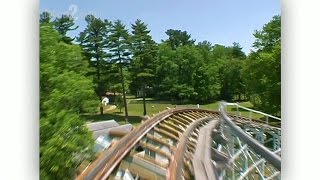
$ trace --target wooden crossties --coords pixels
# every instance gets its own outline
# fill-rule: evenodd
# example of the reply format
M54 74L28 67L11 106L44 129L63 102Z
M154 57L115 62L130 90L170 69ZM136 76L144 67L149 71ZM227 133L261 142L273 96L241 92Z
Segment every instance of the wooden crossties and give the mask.
M165 168L169 166L169 168L165 169L167 173L171 171L170 167L172 167L177 159L177 157L181 157L181 163L179 159L179 167L181 167L181 172L179 169L180 177L190 178L194 174L189 170L192 166L191 160L194 152L195 152L199 130L198 126L193 126L201 119L209 118L214 116L218 116L219 112L199 109L169 109L158 114L145 121L138 127L126 135L117 143L108 149L83 172L77 179L106 179L112 174L121 169L122 171L129 170L132 175L139 175L139 177L151 178L155 176L153 172L147 171L143 171L143 165L149 166L145 169L149 169L153 166L156 168ZM127 156L139 164L131 165L132 162L125 160ZM141 147L139 151L143 150L145 152L141 154L135 150L137 147ZM184 161L184 151L190 152L185 156L187 157ZM210 119L206 119L203 123L207 122ZM200 122L199 127L204 126ZM192 131L187 130L192 127ZM188 131L188 136L184 135Z

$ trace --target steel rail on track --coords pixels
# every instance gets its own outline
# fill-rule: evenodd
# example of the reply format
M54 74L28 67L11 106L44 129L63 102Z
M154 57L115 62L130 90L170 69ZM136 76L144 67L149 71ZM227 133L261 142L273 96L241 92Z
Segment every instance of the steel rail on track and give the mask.
M225 108L227 104L226 102L220 102L220 109L221 115L223 119L223 122L227 124L233 131L237 137L249 145L255 152L259 154L268 161L275 167L280 171L281 171L281 158L277 155L258 142L258 141L254 139L247 134L239 127L232 121L230 117L229 118L226 112L225 113Z

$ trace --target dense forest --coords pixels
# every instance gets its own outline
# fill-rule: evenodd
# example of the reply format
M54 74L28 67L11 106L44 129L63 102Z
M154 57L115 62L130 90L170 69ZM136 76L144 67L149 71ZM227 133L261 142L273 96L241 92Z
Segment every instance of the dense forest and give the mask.
M138 91L143 100L147 97L179 103L187 103L202 104L220 100L233 101L250 101L256 109L275 115L280 116L281 94L281 16L275 16L260 29L253 32L255 40L252 46L253 50L247 55L243 52L240 44L235 42L230 46L216 44L206 41L198 42L187 32L183 30L169 29L165 32L167 38L158 43L153 40L147 24L139 19L134 22L127 28L120 20L112 21L89 15L85 19L87 24L84 30L76 37L69 37L67 33L78 28L72 16L66 15L54 18L47 12L43 12L40 16L40 142L40 179L69 179L74 176L76 167L84 160L93 158L92 148L93 142L90 132L83 126L84 122L80 115L86 112L95 112L106 92L123 95L115 99L123 103L125 112L125 119L128 115L126 98L127 94L136 95ZM146 114L146 107L141 114ZM103 113L102 106L99 113Z

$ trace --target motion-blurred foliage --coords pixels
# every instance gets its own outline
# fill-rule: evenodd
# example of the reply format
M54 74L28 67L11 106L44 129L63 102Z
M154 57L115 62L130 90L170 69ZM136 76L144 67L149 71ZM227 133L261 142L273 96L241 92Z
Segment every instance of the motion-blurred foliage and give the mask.
M81 54L82 52L80 46L67 44L61 39L63 37L49 24L42 24L40 27L40 93L41 97L40 108L41 112L40 127L40 179L72 179L75 174L75 169L83 160L92 158L93 148L93 142L91 134L84 125L84 120L80 118L80 113L85 112L93 112L96 108L98 102L94 92L92 80L85 76L88 70L88 62L84 60Z

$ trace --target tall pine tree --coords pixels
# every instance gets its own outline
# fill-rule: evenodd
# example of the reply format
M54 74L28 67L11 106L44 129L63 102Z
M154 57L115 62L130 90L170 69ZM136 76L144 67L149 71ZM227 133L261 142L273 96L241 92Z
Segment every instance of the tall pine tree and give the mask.
M53 22L52 21L52 16L49 12L45 11L46 12L42 12L40 15L40 24L49 23Z
M55 19L53 22L55 29L63 36L62 39L65 43L70 44L74 39L67 36L67 32L72 30L76 30L78 27L79 26L72 27L75 25L74 18L70 15L63 15L60 17Z
M108 34L111 23L106 20L102 20L93 16L94 15L88 15L85 19L87 23L87 27L84 31L80 33L78 40L83 48L85 52L85 54L89 60L91 66L95 68L95 72L94 81L96 85L96 92L99 97L100 102L105 94L105 87L103 75L103 71L106 65L106 61L108 57L108 55L106 51ZM103 114L103 108L101 104L100 109L100 114Z
M149 35L150 31L147 29L147 25L142 22L138 18L132 26L132 48L134 57L133 60L132 71L133 84L135 90L142 90L143 102L143 115L147 115L145 98L146 96L146 88L150 86L154 78L155 66L156 52L157 54L156 43L151 39L153 38Z
M109 39L109 45L108 43L109 50L111 54L111 62L117 64L119 68L120 74L120 79L122 87L122 93L124 102L125 112L125 120L128 121L128 113L126 97L126 90L124 73L124 69L127 69L128 65L129 65L131 60L130 43L130 36L127 29L126 29L124 24L119 20L116 20L112 26L111 33Z

